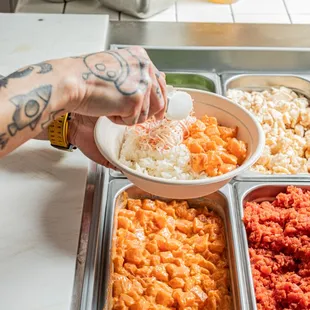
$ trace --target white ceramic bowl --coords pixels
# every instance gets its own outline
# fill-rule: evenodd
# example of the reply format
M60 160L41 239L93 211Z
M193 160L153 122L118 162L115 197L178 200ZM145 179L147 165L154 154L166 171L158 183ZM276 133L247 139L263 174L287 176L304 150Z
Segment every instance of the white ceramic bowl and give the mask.
M238 127L238 138L246 142L248 146L248 156L242 165L236 169L223 175L204 179L194 180L171 180L149 176L134 170L120 163L119 156L125 130L126 127L114 124L107 117L101 117L97 122L95 130L95 140L98 147L103 156L121 171L135 185L145 191L158 196L174 199L187 199L200 197L215 192L229 182L232 178L246 170L258 160L263 150L265 142L265 135L259 123L245 109L222 96L213 93L197 90L180 88L178 89L188 92L192 97L194 101L194 106L195 116L199 118L206 114L215 117L221 125L229 127Z

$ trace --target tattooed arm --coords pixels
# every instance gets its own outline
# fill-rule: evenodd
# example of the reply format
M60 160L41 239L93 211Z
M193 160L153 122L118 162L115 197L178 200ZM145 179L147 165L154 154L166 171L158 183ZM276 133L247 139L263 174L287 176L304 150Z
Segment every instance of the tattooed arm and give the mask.
M164 115L166 100L165 80L163 74L159 73L148 57L147 53L141 48L134 47L128 49L96 53L82 56L49 61L23 68L0 80L0 157L4 156L26 141L39 135L57 117L67 112L74 112L76 120L72 125L75 133L74 140L79 141L82 147L75 143L88 157L92 157L92 149L87 149L87 145L93 144L80 138L85 132L89 132L88 138L93 140L93 128L98 117L106 116L116 123L130 125L142 122L153 116L161 119ZM78 125L79 130L75 130Z
M38 135L50 122L53 116L59 114L64 113L70 99L68 95L67 89L71 87L71 83L68 83L67 79L62 72L61 66L62 60L57 60L33 65L19 70L0 80L0 105L1 109L0 120L0 157L5 155L26 141Z

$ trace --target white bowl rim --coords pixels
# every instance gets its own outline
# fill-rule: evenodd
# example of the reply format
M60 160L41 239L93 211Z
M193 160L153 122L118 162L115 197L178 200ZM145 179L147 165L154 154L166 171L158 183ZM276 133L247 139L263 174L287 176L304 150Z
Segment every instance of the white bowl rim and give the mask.
M203 179L186 180L182 180L168 179L147 175L130 168L122 163L113 161L109 156L105 154L104 150L100 147L100 143L97 142L97 134L99 125L101 120L105 118L105 116L99 118L96 124L95 129L95 140L98 147L103 156L112 164L116 167L123 173L126 175L130 175L134 177L139 178L156 183L171 185L176 186L189 186L206 185L210 184L223 182L227 180L230 180L243 171L246 170L256 162L260 157L263 150L265 146L265 135L263 130L259 122L252 116L250 112L243 107L233 102L233 101L222 95L214 93L208 91L200 90L189 88L181 88L179 87L175 89L194 92L199 93L203 93L223 99L227 101L231 104L244 111L249 117L255 125L258 131L258 146L251 156L247 160L247 161L237 168L229 172L219 176L202 178Z

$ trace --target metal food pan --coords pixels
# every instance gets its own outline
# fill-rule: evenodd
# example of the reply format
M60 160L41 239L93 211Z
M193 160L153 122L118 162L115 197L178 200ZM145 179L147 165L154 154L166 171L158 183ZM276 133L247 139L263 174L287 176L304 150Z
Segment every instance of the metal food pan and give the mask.
M234 310L239 310L248 309L248 300L244 284L244 267L240 258L239 247L240 242L238 238L233 201L232 186L226 185L220 191L202 198L187 200L191 206L197 206L206 205L213 210L223 219L226 231L226 238L227 242L228 256L230 267L231 284ZM107 204L107 210L105 220L105 228L103 234L103 241L102 270L99 276L99 300L97 310L103 310L111 309L109 302L111 299L111 283L112 285L111 275L113 271L113 267L111 259L113 247L112 241L116 232L116 218L117 210L122 207L121 202L122 195L126 190L129 198L142 199L140 198L159 199L165 201L169 201L169 199L154 196L139 189L127 180L118 179L110 182L109 189L109 196Z
M254 201L260 202L265 201L273 201L278 194L286 191L287 186L292 185L304 189L310 190L310 185L306 185L300 182L288 182L267 183L251 182L235 182L233 186L234 188L235 199L237 202L237 225L238 231L240 238L240 243L239 245L241 253L241 256L244 262L245 272L245 284L248 290L248 296L250 305L250 309L257 310L255 293L254 288L254 284L252 278L251 266L248 248L248 244L246 231L243 222L244 211L244 207L247 202Z
M278 87L283 86L293 90L297 93L301 94L310 99L310 75L279 74L223 74L222 76L223 94L226 94L227 90L232 89L241 89L245 91L262 91L274 87Z
M179 72L165 71L167 84L176 87L184 88L188 88L200 90L207 91L219 94L223 93L222 92L221 87L221 83L220 79L218 75L214 73L186 72Z
M301 94L310 99L310 75L270 74L244 74L240 75L236 74L223 74L222 77L223 93L225 96L229 89L240 89L246 91L261 91L269 89L272 87L277 87L284 86L291 89L297 93ZM248 170L235 178L235 180L245 180L249 181L254 180L277 182L275 181L285 181L289 178L295 181L310 181L310 174L307 173L303 174L271 174L264 174Z

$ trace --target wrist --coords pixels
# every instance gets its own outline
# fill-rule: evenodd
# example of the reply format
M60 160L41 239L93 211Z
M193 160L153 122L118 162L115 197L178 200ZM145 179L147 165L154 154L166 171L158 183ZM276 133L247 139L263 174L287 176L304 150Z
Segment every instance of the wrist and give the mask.
M54 73L56 77L60 77L57 82L57 86L56 84L55 87L58 91L60 100L57 100L57 110L62 109L66 112L74 111L79 104L81 96L82 91L80 90L81 86L81 78L82 74L81 59L64 58L53 61Z
M74 113L70 113L70 119L68 122L68 141L71 145L76 146L77 146L77 142L78 124L78 118L76 114Z

